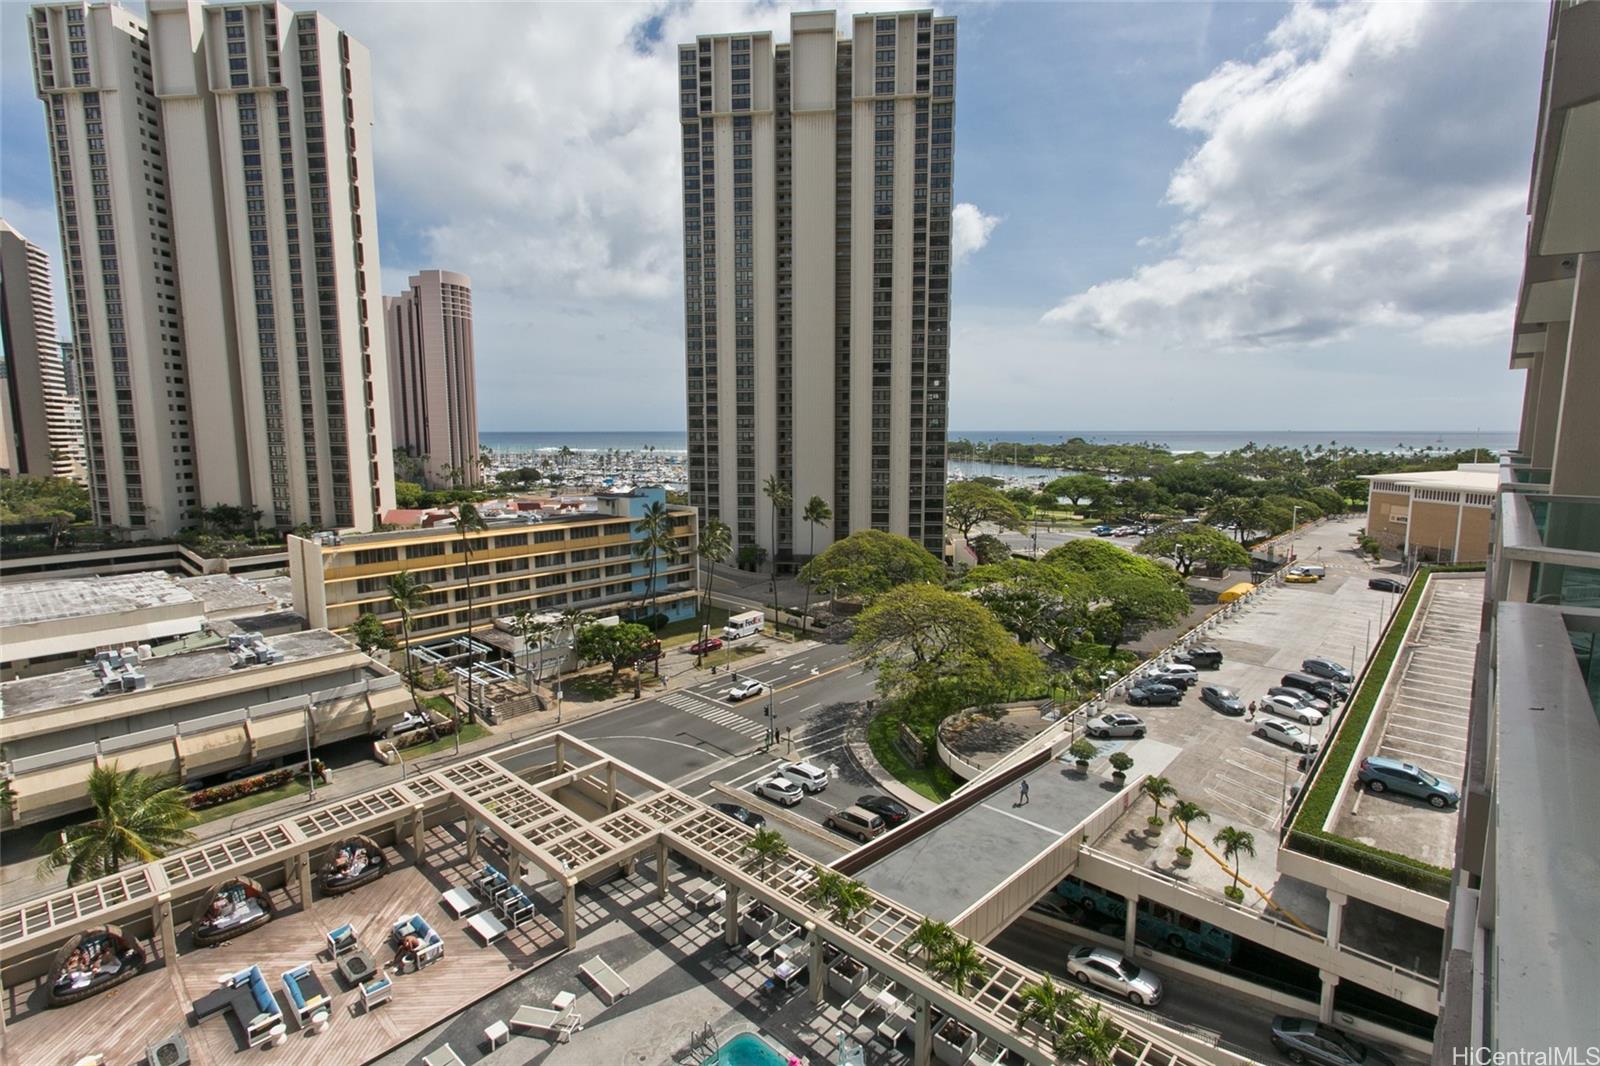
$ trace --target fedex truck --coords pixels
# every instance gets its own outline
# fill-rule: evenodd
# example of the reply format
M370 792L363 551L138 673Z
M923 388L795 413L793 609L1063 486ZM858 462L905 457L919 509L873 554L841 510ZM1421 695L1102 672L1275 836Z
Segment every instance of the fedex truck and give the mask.
M723 637L727 640L733 640L761 633L764 623L764 615L762 611L754 610L730 616L723 629Z

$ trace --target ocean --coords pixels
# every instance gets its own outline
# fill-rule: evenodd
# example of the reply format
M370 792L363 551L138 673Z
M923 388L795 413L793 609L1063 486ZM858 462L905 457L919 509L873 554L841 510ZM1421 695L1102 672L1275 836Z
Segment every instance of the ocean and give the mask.
M1108 444L1149 442L1164 445L1172 451L1217 453L1238 449L1251 441L1260 446L1350 446L1359 450L1388 451L1430 450L1450 451L1482 447L1489 455L1515 445L1516 431L1423 431L1401 430L1366 431L1168 430L1120 431L951 430L950 437L982 442L1055 443L1077 436L1094 443ZM480 432L481 443L493 450L522 452L569 447L576 451L643 451L686 452L687 440L684 430L642 431Z

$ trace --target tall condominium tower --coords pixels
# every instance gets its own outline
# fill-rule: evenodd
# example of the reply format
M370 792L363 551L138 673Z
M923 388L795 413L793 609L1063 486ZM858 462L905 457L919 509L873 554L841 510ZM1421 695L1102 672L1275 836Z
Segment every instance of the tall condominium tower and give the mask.
M55 321L48 257L41 248L26 239L4 220L0 220L0 330L7 369L5 384L10 415L8 429L9 473L82 478L83 445L72 423Z
M407 293L384 299L394 446L413 460L409 472L434 487L477 484L481 479L478 463L478 436L476 416L470 280L465 274L429 269L411 277Z
M736 545L772 546L772 514L763 487L774 477L794 501L776 515L778 560L810 553L810 530L801 513L813 495L830 503L834 517L817 530L818 548L856 529L876 528L910 536L937 554L942 552L948 392L950 230L956 19L912 11L854 17L854 41L840 38L832 11L793 14L790 43L775 46L768 31L703 37L679 50L684 200L686 352L691 503L732 527Z
M193 508L225 504L261 509L264 524L368 528L394 499L372 171L370 65L365 49L323 18L262 2L202 6L192 0L149 0L149 26L118 6L57 2L32 8L36 86L47 107L87 425L92 495L100 522L168 534L188 522Z

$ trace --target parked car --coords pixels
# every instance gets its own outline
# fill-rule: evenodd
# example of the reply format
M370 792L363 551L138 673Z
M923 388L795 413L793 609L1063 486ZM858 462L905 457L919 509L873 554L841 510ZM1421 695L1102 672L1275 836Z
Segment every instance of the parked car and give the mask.
M1161 668L1162 672L1170 676L1189 678L1191 683L1199 681L1198 670L1193 665L1175 662Z
M1180 703L1185 692L1184 687L1153 681L1142 681L1129 688L1128 695L1129 702L1137 706L1154 705L1176 705Z
M1297 699L1301 704L1325 715L1330 711L1331 707L1328 701L1322 699L1303 689L1280 686L1276 686L1269 689L1267 695L1272 696L1287 696L1293 699Z
M1098 537L1110 537L1113 533L1113 527L1103 524L1093 527L1089 532Z
M404 712L400 720L391 725L372 734L373 739L382 739L396 737L421 729L426 729L429 725L430 720L426 712L415 709L409 709Z
M1094 738L1102 738L1125 737L1142 738L1146 732L1145 722L1135 715L1119 712L1111 712L1090 720L1085 727L1087 735Z
M1178 688L1185 691L1199 681L1198 674L1190 672L1174 672L1165 668L1158 668L1146 674L1137 683L1141 685L1160 684Z
M635 662L653 662L661 658L662 654L662 648L659 640L655 640L647 644L642 647Z
M766 822L765 817L738 804L719 802L710 805L716 810L752 828L763 828Z
M1318 743L1304 730L1298 725L1273 718L1257 719L1254 735L1288 747L1297 752L1304 753L1315 753L1318 749Z
M1135 527L1129 526L1120 526L1113 530L1112 536L1119 537L1136 535L1137 531Z
M1369 578L1368 589L1392 593L1403 593L1406 589L1406 583L1396 578L1385 577Z
M1348 668L1331 659L1317 657L1305 659L1302 663L1302 670L1314 676L1347 684L1354 681L1354 675Z
M1300 724L1315 726L1322 724L1325 715L1292 696L1276 695L1269 694L1263 699L1261 709L1272 714Z
M1290 568L1285 574L1283 580L1287 583L1315 583L1320 579L1316 576L1298 568Z
M813 793L822 791L827 787L829 780L828 772L808 762L787 762L779 765L777 772L802 786L806 792Z
M908 820L912 815L910 809L902 803L887 796L871 794L858 797L855 805L877 815L884 820L887 827L894 828Z
M1191 666L1197 669L1204 669L1213 670L1221 667L1223 660L1223 654L1219 649L1209 646L1197 646L1175 653L1172 660L1178 664Z
M833 812L823 820L824 826L856 838L864 843L886 832L886 826L882 818L872 812L856 807L848 807Z
M1271 1023L1271 1043L1293 1063L1316 1063L1325 1066L1395 1066L1391 1058L1335 1028L1307 1018L1277 1016Z
M691 644L687 649L688 653L695 655L707 654L719 650L725 645L721 638L713 637L708 639Z
M1103 948L1079 947L1068 953L1067 972L1081 984L1098 986L1124 997L1135 1006L1156 1005L1162 997L1163 987L1159 977L1128 960L1121 953Z
M1453 807L1459 802L1460 794L1456 787L1413 764L1385 757L1371 756L1361 760L1358 767L1358 780L1374 793L1390 791L1423 799L1436 808Z
M1349 689L1344 684L1330 679L1320 678L1300 672L1293 672L1281 676L1281 686L1302 690L1330 703L1341 702L1349 697Z
M752 679L746 679L735 684L728 692L728 700L735 702L759 695L765 690L765 686L759 681Z
M758 782L755 788L756 794L785 806L793 806L801 802L804 794L801 786L780 774L775 774Z
M1245 714L1245 706L1234 690L1223 686L1207 685L1201 688L1201 701L1227 715L1239 716Z

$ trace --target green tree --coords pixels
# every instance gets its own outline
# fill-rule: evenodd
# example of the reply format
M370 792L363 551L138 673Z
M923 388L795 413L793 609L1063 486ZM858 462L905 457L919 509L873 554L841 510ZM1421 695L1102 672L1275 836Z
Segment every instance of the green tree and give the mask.
M751 852L759 873L764 872L772 863L780 861L787 856L790 850L789 846L781 833L775 830L763 828L756 830L752 837L746 841L741 850Z
M957 996L963 995L970 984L987 970L979 950L971 938L959 938L952 937L933 958L929 967L934 976L950 986Z
M391 606L399 613L400 617L405 673L417 710L421 714L421 705L416 686L415 666L410 647L411 637L411 621L414 613L428 606L429 586L420 582L408 571L402 571L388 577L387 586ZM425 716L430 724L430 730L437 740L437 732L433 729L431 716Z
M1240 875L1237 859L1241 855L1256 856L1252 832L1239 829L1230 825L1222 828L1213 839L1213 843L1221 847L1224 860L1233 863L1233 882L1229 895L1242 895L1238 887Z
M951 485L946 492L946 521L949 526L959 531L970 550L971 542L970 531L979 524L986 523L1009 529L1021 529L1023 517L1016 504L999 491L972 481L960 481Z
M542 679L543 663L543 650L545 637L554 629L553 624L543 620L529 609L524 607L516 612L511 621L512 631L523 640L524 671L528 671L528 653L531 641L536 645L539 667L538 672L539 676L532 678L535 685Z
M1150 824L1156 826L1163 824L1161 813L1165 801L1176 794L1176 790L1168 778L1161 776L1148 776L1141 782L1140 789L1141 794L1150 797L1154 805L1155 811L1150 820Z
M1093 475L1083 474L1074 474L1057 478L1046 485L1043 491L1053 497L1068 500L1075 508L1084 500L1095 501L1103 498L1107 495L1109 484L1105 479Z
M1002 563L1012 558L1012 550L1000 538L992 534L980 534L970 540L969 545L980 566Z
M865 604L898 585L916 582L936 583L943 581L945 574L943 563L920 545L908 538L877 530L866 529L857 531L831 545L801 569L798 578L821 594Z
M676 560L677 548L672 514L662 501L652 501L632 528L637 537L632 550L635 557L645 560L647 565L646 599L649 604L652 618L657 612L656 576L659 564L663 559L669 564Z
M826 500L814 494L807 503L802 515L810 527L810 542L809 557L815 558L815 538L817 527L830 521L833 516L832 509ZM812 588L807 583L802 614L802 633L808 624L809 605Z
M41 879L66 866L69 886L118 872L126 861L148 862L164 856L171 848L194 840L186 827L195 821L184 792L167 779L148 776L132 770L121 772L115 762L90 769L86 788L95 816L93 820L67 828L37 869Z
M1212 526L1177 522L1164 525L1145 538L1134 549L1140 555L1171 559L1176 570L1182 577L1188 578L1197 564L1222 569L1241 569L1250 567L1250 556L1238 543Z
M778 607L777 574L779 527L778 522L780 510L786 512L793 502L791 490L775 475L769 475L763 485L763 494L770 500L772 521L771 584L773 619L775 625Z
M714 582L716 564L726 561L732 549L732 536L730 528L719 519L713 518L707 521L701 530L696 550L697 555L706 565L708 572L700 603L702 647L697 654L697 668L703 664L703 642L707 635L709 620L708 613Z
M348 633L362 651L370 655L379 650L386 650L394 647L394 643L378 616L371 612L363 612L349 629Z
M1093 581L1087 574L1054 564L1020 559L1009 559L1002 563L977 567L963 574L953 585L958 591L972 591L973 598L992 611L998 620L1024 644L1040 639L1062 654L1080 639L1087 621L1089 606L1096 593Z
M1110 1066L1115 1060L1117 1052L1126 1046L1127 1041L1111 1018L1104 1014L1100 1004L1094 1003L1074 1020L1058 1052L1066 1058L1074 1058L1092 1066Z
M1015 1026L1020 1030L1030 1022L1040 1024L1050 1036L1053 1044L1058 1043L1070 1029L1073 1017L1078 1008L1079 994L1069 986L1056 983L1051 976L1045 975L1037 982L1027 982L1018 990L1019 1010Z
M645 653L655 639L648 627L635 623L623 623L609 626L596 623L584 626L577 631L576 651L579 657L587 662L603 662L609 664L613 683L622 668L636 663Z
M745 542L739 546L736 557L739 568L752 572L758 571L767 558L766 549L753 542Z
M1209 813L1193 801L1185 800L1179 800L1172 806L1172 817L1179 825L1186 843L1193 840L1190 831L1190 827L1196 820L1210 821Z
M408 509L414 509L421 505L424 490L419 483L402 480L395 480L395 498L397 507Z
M1016 643L987 608L967 597L931 585L899 586L880 597L860 615L852 641L878 671L878 688L887 696L913 696L949 710L998 700L1014 693L1037 689L1045 674L1039 658Z
M456 529L460 536L465 566L466 589L468 604L468 619L465 635L468 641L468 677L473 677L478 658L476 649L477 644L472 635L477 621L475 606L475 585L472 572L471 549L471 534L485 532L489 527L475 504L469 502L460 504L457 510ZM469 684L468 701L468 716L472 719L472 695ZM465 474L458 466L455 472L458 480ZM452 703L452 710L459 719L459 710ZM459 751L459 722L456 734Z

